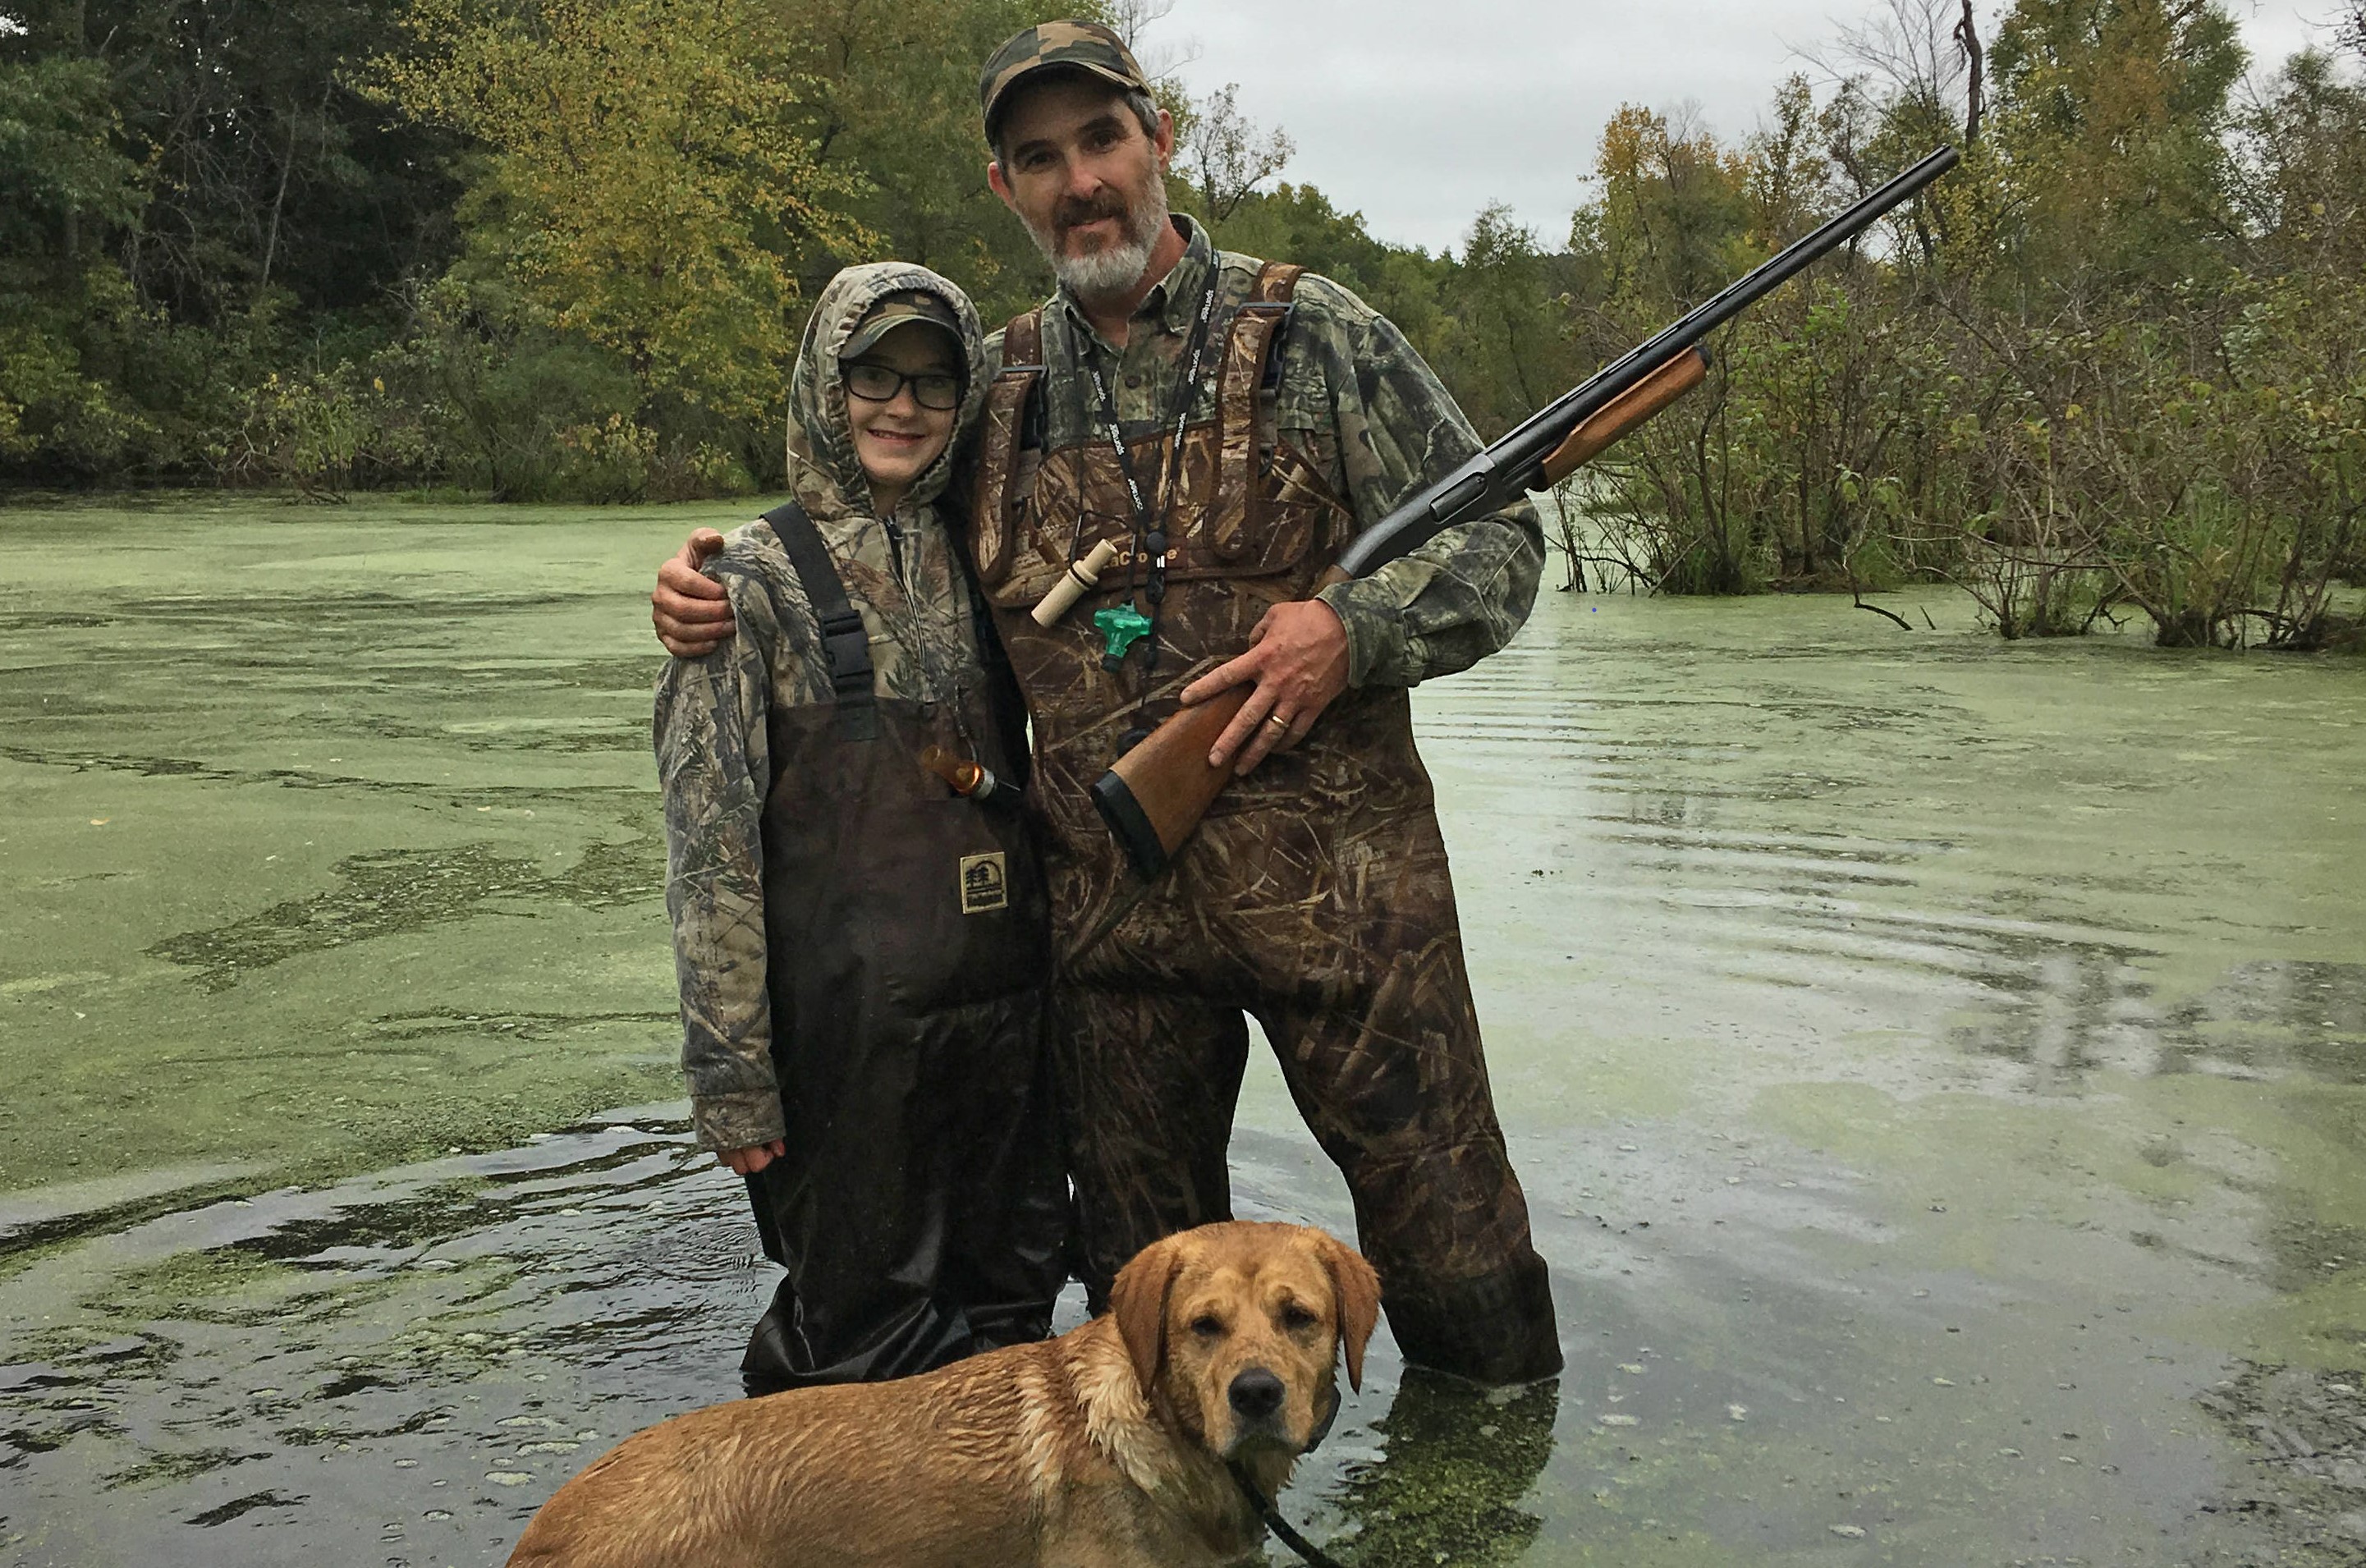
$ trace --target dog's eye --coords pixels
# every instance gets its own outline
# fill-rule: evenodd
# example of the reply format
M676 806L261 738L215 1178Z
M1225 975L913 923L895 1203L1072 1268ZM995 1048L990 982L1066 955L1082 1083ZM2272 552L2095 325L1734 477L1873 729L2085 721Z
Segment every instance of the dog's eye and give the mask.
M1316 1325L1319 1321L1317 1314L1301 1306L1294 1303L1285 1308L1282 1318L1285 1328L1292 1332L1303 1331Z
M1202 1338L1213 1338L1221 1337L1224 1332L1224 1325L1221 1320L1211 1314L1202 1314L1193 1320L1189 1325L1192 1332Z

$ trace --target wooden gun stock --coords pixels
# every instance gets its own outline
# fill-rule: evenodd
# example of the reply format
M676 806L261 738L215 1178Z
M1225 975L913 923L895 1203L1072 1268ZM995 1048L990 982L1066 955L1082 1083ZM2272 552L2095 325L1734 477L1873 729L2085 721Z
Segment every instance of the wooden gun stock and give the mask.
M1209 751L1244 705L1254 686L1233 687L1204 702L1180 709L1124 754L1090 788L1095 804L1137 871L1147 879L1159 876L1218 795L1235 775L1233 767L1210 767Z

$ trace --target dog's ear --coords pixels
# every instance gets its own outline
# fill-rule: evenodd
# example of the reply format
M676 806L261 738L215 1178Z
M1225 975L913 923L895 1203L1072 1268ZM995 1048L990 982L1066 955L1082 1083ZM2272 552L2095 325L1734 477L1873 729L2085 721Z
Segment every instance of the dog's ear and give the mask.
M1323 1260L1331 1280L1350 1388L1359 1393L1364 1353L1368 1340L1377 1325L1381 1289L1377 1272L1363 1256L1326 1233L1321 1236Z
M1110 1311L1124 1345L1145 1401L1155 1398L1155 1381L1164 1354L1168 1298L1183 1260L1181 1250L1170 1236L1143 1249L1119 1271L1110 1292Z

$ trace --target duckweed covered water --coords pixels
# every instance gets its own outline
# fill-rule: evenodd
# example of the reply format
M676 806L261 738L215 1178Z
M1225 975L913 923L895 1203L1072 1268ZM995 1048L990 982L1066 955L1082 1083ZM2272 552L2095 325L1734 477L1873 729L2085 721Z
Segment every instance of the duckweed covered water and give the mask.
M1547 596L1519 645L1417 703L1455 861L1498 1098L1555 1278L1570 1370L1555 1385L1492 1395L1402 1371L1383 1334L1359 1395L1283 1506L1347 1563L2339 1563L2366 1551L2366 665L2160 652L2126 638L2011 647L1978 636L1952 595L1907 595L1912 635L1824 598L1706 604ZM320 510L206 503L4 513L12 592L1 613L0 1073L0 1562L494 1563L557 1483L636 1426L734 1393L737 1348L771 1287L734 1181L692 1151L680 1120L647 721L648 572L688 527L738 508L595 514L368 505ZM1234 1153L1241 1210L1353 1230L1344 1194L1264 1067L1254 1072Z

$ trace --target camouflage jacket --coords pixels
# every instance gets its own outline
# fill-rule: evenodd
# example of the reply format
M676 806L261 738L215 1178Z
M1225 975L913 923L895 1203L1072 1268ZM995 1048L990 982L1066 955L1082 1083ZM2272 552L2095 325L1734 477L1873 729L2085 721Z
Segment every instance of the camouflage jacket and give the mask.
M1334 491L1354 509L1359 526L1376 522L1405 493L1473 456L1483 445L1435 374L1394 325L1337 283L1311 273L1301 279L1284 348L1276 412L1280 432L1326 470ZM1511 640L1532 608L1545 555L1542 529L1532 506L1523 503L1436 536L1423 547L1361 578L1321 592L1347 631L1351 683L1407 685L1467 668ZM1169 416L1193 318L1212 265L1223 268L1234 298L1243 297L1263 264L1256 258L1215 250L1204 228L1188 217L1177 218L1189 237L1185 255L1137 309L1122 352L1099 336L1065 286L1043 313L1047 434L1053 447L1103 439L1098 395L1087 367L1096 359L1109 378L1126 437L1149 434ZM1214 417L1212 384L1202 388L1192 419ZM1000 364L999 333L986 341L987 358Z
M783 1123L772 1056L767 965L795 958L766 952L761 829L770 780L766 716L770 705L829 700L817 618L789 558L769 525L758 520L731 534L723 558L738 632L705 658L669 660L656 689L654 729L669 850L667 899L673 930L683 1026L682 1063L701 1145L716 1150L744 1147L782 1137ZM863 314L885 293L918 288L945 297L962 320L970 354L969 389L955 430L969 428L984 394L983 335L965 295L932 272L890 263L847 269L824 291L808 326L792 382L789 457L794 496L818 528L867 633L881 695L950 703L984 682L966 578L940 504L953 468L951 451L924 474L887 519L877 517L850 438L839 353Z

